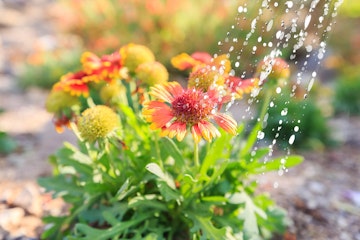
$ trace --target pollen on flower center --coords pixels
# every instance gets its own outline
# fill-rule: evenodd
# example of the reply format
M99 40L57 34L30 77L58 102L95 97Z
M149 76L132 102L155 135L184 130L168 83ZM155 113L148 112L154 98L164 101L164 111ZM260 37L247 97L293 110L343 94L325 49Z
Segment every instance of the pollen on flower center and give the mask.
M210 114L211 116L211 112L215 107L215 102L205 93L199 91L195 91L190 89L180 96L177 97L172 103L172 111L174 116L180 121L184 123L193 124L197 123L201 120L206 120Z

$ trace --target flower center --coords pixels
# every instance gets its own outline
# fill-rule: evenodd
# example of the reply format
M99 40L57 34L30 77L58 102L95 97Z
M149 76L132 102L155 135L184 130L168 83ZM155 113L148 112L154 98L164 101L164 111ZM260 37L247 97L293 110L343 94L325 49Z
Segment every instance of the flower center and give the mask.
M192 89L188 89L185 93L178 97L172 102L172 110L175 117L180 121L184 123L191 124L195 124L202 120L206 119L210 116L212 111L216 106L215 102L209 96L209 95L200 91Z

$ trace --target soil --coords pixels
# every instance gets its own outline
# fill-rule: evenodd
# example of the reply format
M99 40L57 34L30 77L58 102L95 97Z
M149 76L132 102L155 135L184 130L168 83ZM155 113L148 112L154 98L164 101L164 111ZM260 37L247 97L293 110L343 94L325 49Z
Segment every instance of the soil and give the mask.
M44 102L48 92L34 88L24 91L18 88L16 73L18 66L32 50L45 36L54 35L51 23L51 18L45 10L50 6L51 1L41 0L2 0L0 4L0 77L0 108L4 110L0 115L0 130L6 132L16 141L18 146L14 152L0 157L0 239L38 239L45 226L41 221L41 217L48 214L60 214L64 205L60 199L53 199L37 185L36 178L51 174L51 167L47 160L48 156L56 151L64 141L75 142L75 138L70 131L60 134L56 133L52 124L52 116L44 110ZM330 129L341 144L336 148L307 152L300 152L306 159L300 166L290 169L288 173L280 176L276 173L259 176L260 191L266 191L275 199L278 204L287 210L293 223L283 239L338 239L345 240L360 239L360 136L358 132L360 125L360 118L339 117L329 120Z

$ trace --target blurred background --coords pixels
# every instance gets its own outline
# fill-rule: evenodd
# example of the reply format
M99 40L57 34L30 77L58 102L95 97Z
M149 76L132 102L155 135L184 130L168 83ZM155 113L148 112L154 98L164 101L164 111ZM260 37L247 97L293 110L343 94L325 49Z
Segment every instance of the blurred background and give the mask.
M53 200L49 194L44 194L35 182L37 177L51 174L51 167L47 159L65 141L76 142L74 137L69 130L59 136L52 125L52 116L45 111L44 102L51 87L63 74L80 69L80 54L85 51L91 51L99 55L113 52L129 42L143 44L152 49L158 60L167 66L173 79L184 76L170 66L170 58L182 52L204 51L214 54L229 53L233 62L241 62L234 67L237 74L246 73L251 75L256 64L267 54L265 45L257 43L260 37L264 43L274 39L274 32L282 27L280 22L292 14L282 15L284 8L271 8L259 22L274 19L273 31L256 28L248 42L248 46L257 46L256 54L247 50L243 43L251 29L250 21L257 16L261 1L230 0L204 0L87 0L0 0L0 239L37 239L43 228L41 217L49 213L60 214L64 206L60 200ZM345 0L335 18L325 20L333 23L330 34L318 36L319 29L309 27L308 32L311 40L326 41L326 54L319 67L315 61L309 69L317 69L317 76L310 93L307 93L307 86L299 87L296 97L275 98L276 107L271 109L265 135L270 143L274 137L272 129L277 127L279 120L285 122L278 141L280 150L286 149L304 155L305 163L281 177L277 174L258 177L263 191L267 191L288 211L294 223L285 239L360 239L360 183L358 179L360 172L360 54L360 1ZM282 57L288 61L292 68L294 82L298 71L304 71L298 63L305 60L306 48L300 48L295 59L291 57L291 50L296 42L289 39L289 47L282 47ZM288 141L296 125L301 129L294 144L290 146ZM320 0L315 12L316 18L322 17L325 0ZM285 101L289 112L285 117L281 115ZM312 2L304 1L304 11L309 11ZM289 1L282 0L277 2L281 6L289 5ZM246 18L243 9L238 6L246 6ZM236 57L240 50L241 60Z

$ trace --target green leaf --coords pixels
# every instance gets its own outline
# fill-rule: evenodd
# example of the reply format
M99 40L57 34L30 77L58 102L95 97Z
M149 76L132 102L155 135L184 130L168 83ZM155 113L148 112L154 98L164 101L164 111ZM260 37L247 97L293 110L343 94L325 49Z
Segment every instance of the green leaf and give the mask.
M158 180L158 187L161 194L164 197L165 201L177 200L180 199L181 196L178 191L173 190L175 189L170 188L166 182L160 180L159 182Z
M80 237L73 237L69 236L68 239L71 240L94 240L95 236L97 240L107 240L116 237L118 238L124 231L138 224L148 218L151 217L149 214L145 214L137 216L137 218L132 220L120 222L112 227L107 229L103 229L103 230L93 228L85 224L83 224L79 223L75 225L75 234L79 236Z
M167 137L163 138L161 138L160 141L162 147L161 150L163 150L167 152L169 156L171 156L175 161L175 167L178 169L183 169L185 165L186 167L185 161L178 147L173 140Z
M169 187L175 190L176 188L175 183L171 176L167 173L164 173L163 171L158 164L154 163L150 163L146 165L146 168L147 170L155 175L166 182Z
M251 149L255 143L257 139L258 130L259 132L261 129L261 123L259 122L257 122L254 127L253 127L251 132L247 138L246 144L245 145L242 149L240 153L240 156L244 156L251 151Z
M210 217L206 217L191 213L188 213L189 218L193 221L193 227L189 230L193 233L195 233L200 236L200 240L215 240L226 239L226 229L224 228L219 229L214 226L212 222Z
M153 194L149 194L142 196L138 196L131 199L128 204L129 208L138 208L143 209L141 208L147 209L145 208L155 209L163 211L167 211L167 208L164 203L159 200L157 195Z
M302 156L294 155L289 155L291 156L279 157L274 159L268 162L264 163L259 162L255 163L251 170L255 173L262 173L270 171L274 171L278 170L282 168L290 168L299 164L303 162L303 158Z
M55 192L55 196L59 197L60 196L66 195L81 196L84 192L84 188L75 184L72 179L63 175L58 175L60 176L49 177L39 178L38 181L39 185L43 187L48 191L53 191Z
M130 181L128 178L119 189L114 197L111 201L120 201L124 199L125 197L134 192L139 189L137 188L139 187L132 185L131 187L130 185Z
M231 145L230 146L229 142L232 137L230 134L227 134L223 132L219 138L215 139L209 150L206 155L206 156L201 165L201 167L200 171L201 175L205 176L210 167L214 166L219 159L223 158L228 159L230 153L229 149Z

